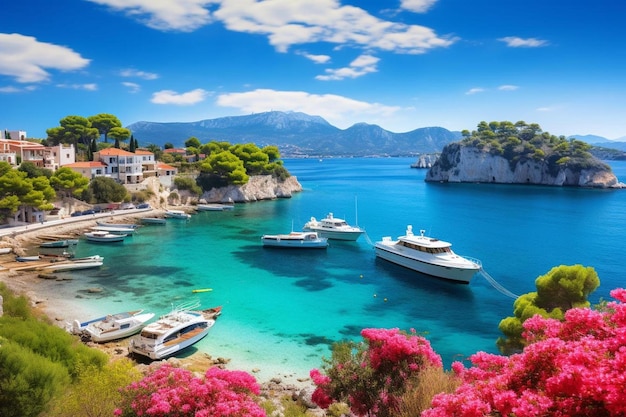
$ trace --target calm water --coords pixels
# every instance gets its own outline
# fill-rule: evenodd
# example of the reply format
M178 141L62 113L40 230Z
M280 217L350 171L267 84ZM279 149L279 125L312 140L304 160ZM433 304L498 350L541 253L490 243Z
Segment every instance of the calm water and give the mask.
M371 243L383 237L402 235L408 223L432 236L451 241L455 252L481 259L486 271L506 289L518 295L535 290L534 280L557 265L578 263L596 268L602 285L592 296L592 302L609 296L609 291L623 284L623 238L626 227L626 192L521 186L464 184L425 184L425 171L409 168L412 158L381 159L288 160L284 163L305 189L291 199L238 205L233 211L200 213L187 222L170 220L166 226L146 226L120 245L79 243L77 255L99 254L105 257L105 266L99 270L72 273L73 281L50 284L57 295L73 301L78 311L102 314L139 307L162 315L174 304L198 297L205 307L224 305L224 312L208 337L187 352L200 351L233 359L231 369L261 368L260 378L286 369L304 376L330 354L329 345L335 341L360 338L360 330L367 327L414 329L425 334L446 365L480 350L494 352L499 320L512 314L512 299L498 291L479 275L467 286L426 278L375 258ZM333 241L328 250L294 251L261 248L260 235L298 230L312 216L320 218L330 213L366 228L367 234L355 243ZM611 164L622 182L626 177L626 162ZM90 296L85 290L91 287L101 287L104 293ZM191 294L195 288L212 288L211 292Z

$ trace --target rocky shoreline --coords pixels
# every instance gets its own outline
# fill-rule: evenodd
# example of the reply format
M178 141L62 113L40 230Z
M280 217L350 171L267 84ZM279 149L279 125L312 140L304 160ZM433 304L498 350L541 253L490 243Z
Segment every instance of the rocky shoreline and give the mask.
M96 219L119 223L132 223L143 217L151 217L162 215L165 210L128 210L122 212L110 213L82 218L68 218L66 222L62 221L46 224L30 225L3 231L0 241L0 247L11 247L13 253L0 255L0 265L5 265L13 261L16 254L26 254L40 244L44 235L57 236L78 237L87 229L95 224ZM12 271L3 267L0 271L0 281L6 284L9 289L17 294L26 296L35 308L43 313L56 325L63 328L75 314L71 302L56 298L45 290L45 279L56 279L53 273L44 275L30 271ZM266 381L259 381L262 396L272 401L280 409L282 399L298 400L315 415L324 416L324 412L313 404L311 397L314 387L308 376L298 376L286 370ZM228 367L229 358L215 358L205 353L197 353L183 359L171 358L166 360L173 365L187 368L195 372L202 372L212 366ZM128 356L128 339L101 344L86 341L87 346L102 350L113 360ZM154 361L151 365L140 364L136 366L146 369L159 363ZM191 211L193 207L176 207Z

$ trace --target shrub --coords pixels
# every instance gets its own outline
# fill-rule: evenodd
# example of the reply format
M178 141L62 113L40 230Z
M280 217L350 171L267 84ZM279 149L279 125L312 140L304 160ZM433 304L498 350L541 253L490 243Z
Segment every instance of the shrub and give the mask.
M375 415L380 417L391 416L398 411L401 397L406 391L407 387L419 380L422 371L429 366L442 367L441 359L432 349L428 341L412 332L408 334L397 329L365 329L360 333L366 342L357 345L353 343L344 343L334 346L332 360L325 360L325 375L315 368L311 372L311 377L316 386L312 399L320 407L327 408L334 402L346 402L355 415Z
M197 378L190 371L164 364L140 381L131 384L122 390L122 397L121 406L115 411L115 415L126 417L144 416L167 417L265 417L265 412L255 401L254 396L260 393L259 387L253 376L241 371L228 371L215 367L209 368L203 378Z
M424 412L423 417L466 417L493 415L524 417L537 416L567 416L574 417L595 416L620 417L626 415L626 306L626 289L615 289L610 294L619 302L608 302L599 312L588 308L574 308L566 311L564 321L536 316L524 322L524 334L527 344L522 353L507 357L479 352L470 357L472 367L466 368L459 362L453 363L453 369L463 381L454 394L439 394L433 400L433 408Z

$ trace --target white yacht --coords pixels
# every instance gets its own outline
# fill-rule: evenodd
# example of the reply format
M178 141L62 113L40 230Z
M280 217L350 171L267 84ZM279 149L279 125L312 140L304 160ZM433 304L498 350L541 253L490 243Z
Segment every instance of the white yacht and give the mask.
M154 313L144 313L141 310L137 311L120 313L106 316L99 320L89 322L86 326L82 327L76 320L73 327L80 329L87 334L91 340L97 343L103 343L128 337L137 333L146 325L146 323L154 317Z
M329 213L325 218L318 221L315 217L311 217L309 221L304 226L303 230L316 232L321 236L329 239L340 240L355 241L364 233L363 229L357 226L351 226L343 219L334 217L333 213Z
M153 360L158 360L171 356L196 343L206 336L213 325L217 316L221 313L221 307L199 310L199 303L195 302L181 305L173 308L171 312L144 327L139 335L135 336L130 340L129 349L131 354L137 354Z
M376 256L401 266L432 276L461 283L468 284L472 278L481 268L480 261L455 254L451 248L451 243L425 236L422 229L419 236L413 235L412 226L408 225L405 236L401 236L394 240L390 237L386 237L375 243Z

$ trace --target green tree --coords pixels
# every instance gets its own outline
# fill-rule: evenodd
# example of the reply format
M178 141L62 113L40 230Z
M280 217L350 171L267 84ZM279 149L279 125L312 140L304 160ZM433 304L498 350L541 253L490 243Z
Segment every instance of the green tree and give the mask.
M116 202L120 202L125 200L128 194L127 190L123 185L118 183L111 178L105 177L96 177L89 183L89 188L96 203Z
M53 188L61 193L65 197L71 197L73 196L79 198L84 190L89 186L89 179L74 171L66 167L60 167L53 175L50 179L50 182Z
M124 128L120 127L115 127L109 130L109 137L115 139L116 146L115 147L119 148L119 143L127 140L131 137L131 133L129 129Z
M133 153L135 153L137 146L136 141L133 135L131 133L129 144L129 151Z
M517 298L513 305L513 312L514 316L503 319L499 325L499 329L506 337L498 339L497 344L502 353L509 353L521 350L526 345L522 336L523 322L537 314L545 317L563 320L565 311L574 308L586 308L591 305L587 297L601 285L599 278L594 268L577 265L568 266L563 265L553 268L546 274L538 277L534 282L538 291L525 294Z
M249 178L246 172L243 161L229 151L224 151L212 155L201 162L200 167L201 174L208 176L217 183L224 182L227 184L241 185L247 183ZM201 183L207 184L206 180Z
M28 206L36 208L40 210L49 210L53 208L51 201L55 198L55 193L50 184L48 178L44 176L40 176L33 178L28 178L28 173L23 171L12 169L8 163L2 161L0 164L0 216L3 220L15 213L23 206Z
M106 143L108 140L108 135L111 130L116 127L122 127L122 123L115 115L104 113L99 114L95 115L88 118L93 128L95 128L98 130L99 134L104 136L104 142Z
M18 168L18 170L26 173L28 178L35 178L40 176L44 176L48 178L52 177L53 171L49 169L39 167L32 162L28 161L23 161Z
M196 148L200 148L201 144L201 143L198 138L194 137L191 137L184 142L184 146L187 148L191 147Z
M253 143L248 143L246 144L239 144L231 146L231 152L239 158L243 163L247 174L252 175L258 175L267 173L265 169L267 164L269 163L269 156Z

